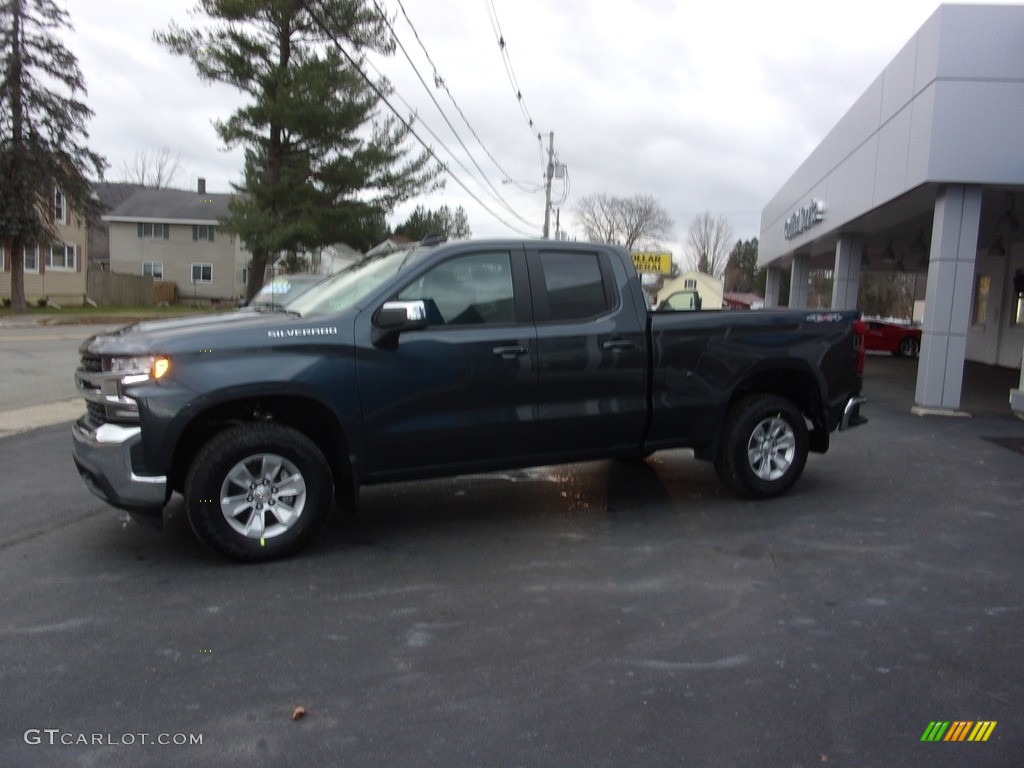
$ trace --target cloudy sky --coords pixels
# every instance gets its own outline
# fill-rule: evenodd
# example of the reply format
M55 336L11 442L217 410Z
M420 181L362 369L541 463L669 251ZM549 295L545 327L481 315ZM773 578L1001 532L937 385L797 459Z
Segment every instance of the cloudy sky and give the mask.
M677 240L683 240L691 218L705 210L727 217L738 238L757 236L763 206L938 6L937 0L862 0L858 2L775 0L634 0L602 3L579 0L401 0L377 0L394 19L394 31L429 87L424 87L403 53L373 63L395 86L394 104L404 113L417 112L417 130L456 174L443 191L400 207L390 219L397 225L416 204L465 206L474 236L540 235L544 206L542 178L541 134L545 151L552 131L556 155L568 170L567 185L554 181L563 230L579 236L570 211L580 197L593 193L654 195L674 220ZM200 82L188 62L173 56L152 41L152 32L174 21L189 25L192 2L168 0L64 0L75 28L69 39L85 76L91 109L90 145L109 160L108 181L122 177L122 163L139 151L166 146L181 159L176 186L191 187L204 176L211 191L226 191L241 178L241 150L225 150L211 125L243 102L229 87ZM517 100L495 30L499 29L523 101ZM435 67L467 121L460 117L448 94L434 86ZM443 107L459 138L448 127L430 96Z

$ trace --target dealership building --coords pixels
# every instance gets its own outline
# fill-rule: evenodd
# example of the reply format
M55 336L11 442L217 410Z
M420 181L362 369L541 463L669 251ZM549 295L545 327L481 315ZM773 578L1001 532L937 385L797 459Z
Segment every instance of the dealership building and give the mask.
M965 360L1009 367L1020 366L1024 343L1024 173L1024 7L941 5L765 207L761 219L759 266L767 269L766 306L777 306L783 270L791 266L789 305L808 307L810 275L813 270L832 270L832 308L855 308L861 275L866 272L901 270L918 276L918 298L923 300L922 338L915 399L918 411L955 413L959 410Z

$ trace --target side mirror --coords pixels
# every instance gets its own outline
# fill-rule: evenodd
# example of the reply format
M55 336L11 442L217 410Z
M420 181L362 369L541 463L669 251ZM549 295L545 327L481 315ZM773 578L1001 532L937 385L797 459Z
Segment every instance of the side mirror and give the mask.
M428 324L427 311L425 302L421 300L414 301L388 301L377 312L374 318L371 342L376 346L381 346L396 340L401 333L426 328Z

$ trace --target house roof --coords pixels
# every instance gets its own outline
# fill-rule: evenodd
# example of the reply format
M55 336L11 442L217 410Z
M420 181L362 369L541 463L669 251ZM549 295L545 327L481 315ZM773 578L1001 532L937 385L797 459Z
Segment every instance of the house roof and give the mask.
M104 211L111 211L137 191L144 189L143 185L127 182L93 182L92 188Z
M216 224L218 219L230 215L228 203L235 195L222 193L199 193L193 190L159 189L146 188L132 194L115 207L110 213L101 218L108 222L152 222L198 224Z

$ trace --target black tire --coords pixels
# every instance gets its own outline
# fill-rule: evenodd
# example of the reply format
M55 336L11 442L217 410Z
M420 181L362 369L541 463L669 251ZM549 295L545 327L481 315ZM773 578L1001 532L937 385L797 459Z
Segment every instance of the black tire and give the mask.
M721 453L714 463L720 478L742 496L758 499L775 497L787 491L802 474L808 455L808 431L800 410L790 401L776 395L753 395L742 399L734 405L728 416Z
M322 453L310 439L293 428L269 422L259 422L233 427L216 435L197 454L187 474L185 488L187 517L195 535L210 549L235 561L252 562L272 560L292 554L308 543L326 518L333 496L333 482L330 468ZM225 503L230 498L234 505L226 508Z
M899 356L914 357L918 354L920 347L919 341L915 338L910 336L906 336L899 342L898 353Z

